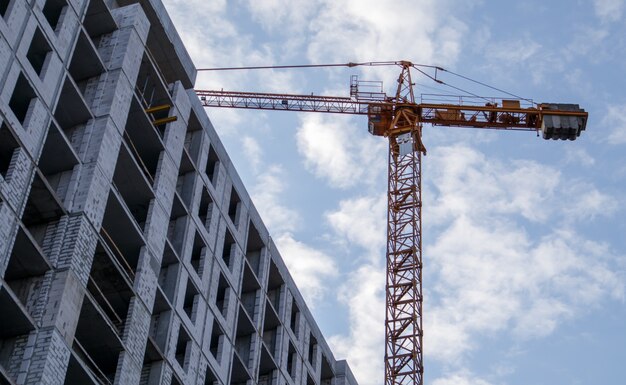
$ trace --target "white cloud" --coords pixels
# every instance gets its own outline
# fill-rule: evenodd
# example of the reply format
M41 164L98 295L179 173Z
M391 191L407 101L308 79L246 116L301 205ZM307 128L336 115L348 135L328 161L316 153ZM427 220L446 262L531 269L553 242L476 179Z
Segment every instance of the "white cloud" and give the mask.
M294 239L293 235L288 233L284 233L274 239L280 252L284 259L287 266L306 302L309 307L314 308L315 304L320 301L329 288L326 282L328 278L336 277L338 274L338 269L334 260L326 254L312 247Z
M326 220L330 225L333 230L336 237L350 243L354 246L364 249L367 253L370 260L379 260L382 255L386 239L385 226L381 226L384 222L386 218L387 199L386 194L377 196L367 196L344 200L339 203L339 209L325 214Z
M287 207L281 203L281 195L285 190L286 187L284 182L285 178L283 169L277 165L270 165L257 177L257 181L252 190L251 195L255 206L259 212L269 230L273 234L295 231L299 226L301 219L297 211Z
M382 381L384 349L384 318L385 314L384 293L385 272L383 266L367 264L355 269L340 290L340 301L349 309L349 317L350 331L349 335L334 335L327 339L336 357L346 357L357 380L362 385L371 385L378 384Z
M250 164L254 171L257 171L261 162L262 150L257 140L249 136L244 136L242 139L242 143L245 154Z
M491 385L491 383L479 378L474 375L464 371L464 372L452 374L442 378L435 379L432 383L432 385Z
M613 22L621 19L624 9L626 2L625 0L595 0L593 1L596 14L602 21Z
M318 177L327 180L330 186L338 188L349 188L361 183L369 184L376 179L385 168L386 159L384 152L386 148L385 141L363 132L365 127L354 127L347 118L341 119L336 116L330 118L321 114L308 114L301 118L301 123L296 135L298 151L304 158L306 167Z
M487 162L480 152L461 146L434 149L430 161L438 165L429 179L435 196L427 200L425 217L437 219L437 226L442 230L431 245L426 245L426 256L429 267L428 273L435 289L426 296L425 338L429 356L459 366L470 351L479 349L478 337L498 333L511 333L511 337L521 339L536 338L548 335L565 320L577 316L607 299L624 300L624 284L613 268L619 259L603 244L586 240L583 235L571 229L572 222L582 220L589 221L615 203L615 199L598 191L594 186L563 179L555 169L529 161L504 162L492 159ZM533 237L517 218L511 216L516 213L530 222L533 230L542 232L544 236ZM581 202L580 187L572 187L581 184L589 199Z
M569 163L575 165L581 165L586 167L595 165L595 161L594 157L589 154L583 147L575 147L568 147L565 151L566 156L565 160Z
M626 104L624 105L611 105L607 107L607 111L605 116L602 120L602 126L606 127L608 130L607 142L610 144L619 145L626 143L626 116L623 112L626 108Z

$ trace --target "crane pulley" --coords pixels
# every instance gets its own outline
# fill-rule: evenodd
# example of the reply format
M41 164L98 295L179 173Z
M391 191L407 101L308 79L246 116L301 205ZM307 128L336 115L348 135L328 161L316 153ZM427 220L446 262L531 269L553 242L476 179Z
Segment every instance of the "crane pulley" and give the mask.
M381 92L364 91L359 87L363 84L353 75L350 88L350 97L200 90L195 90L204 107L239 108L284 111L315 112L363 115L368 116L368 130L373 135L387 137L389 142L388 161L388 200L387 223L385 348L385 385L423 385L422 337L423 298L422 291L422 235L421 156L427 152L422 140L422 125L468 127L541 132L544 139L576 139L586 127L588 114L576 104L537 103L517 97L505 99L484 98L476 95L462 96L423 95L419 103L415 99L410 69L415 69L440 84L446 84L436 77L438 71L450 72L440 67L415 64L408 61L378 62L289 66L268 66L202 69L213 70L284 68L379 66L401 66L397 89L393 97ZM435 76L427 75L421 68L435 69Z

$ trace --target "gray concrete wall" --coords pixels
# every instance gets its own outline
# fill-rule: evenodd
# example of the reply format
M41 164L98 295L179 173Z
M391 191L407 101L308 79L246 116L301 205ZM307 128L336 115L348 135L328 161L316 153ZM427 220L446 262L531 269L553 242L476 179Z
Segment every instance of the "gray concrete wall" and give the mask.
M0 382L14 384L114 383L119 384L203 384L324 385L357 384L344 361L336 362L193 90L196 70L160 0L12 0L0 2L0 173L0 349Z

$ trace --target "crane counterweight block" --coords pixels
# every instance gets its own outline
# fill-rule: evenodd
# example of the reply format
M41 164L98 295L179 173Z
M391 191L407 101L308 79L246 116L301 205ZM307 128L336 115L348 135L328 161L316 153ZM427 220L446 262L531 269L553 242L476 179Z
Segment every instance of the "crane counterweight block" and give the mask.
M586 127L587 113L576 104L566 104L544 103L539 106L542 112L542 123L540 128L544 139L563 140L575 140Z

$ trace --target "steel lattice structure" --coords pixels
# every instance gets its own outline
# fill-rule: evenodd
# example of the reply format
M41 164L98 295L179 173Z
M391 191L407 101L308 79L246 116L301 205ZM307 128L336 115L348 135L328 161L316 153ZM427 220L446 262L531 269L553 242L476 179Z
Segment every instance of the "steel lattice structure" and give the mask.
M385 385L422 384L423 369L422 350L422 253L421 230L421 154L426 151L421 143L421 129L418 117L410 106L395 110L389 132L389 143L387 239L386 266L386 308L385 331L386 335L385 362ZM399 79L395 100L404 103L414 104L414 98L409 67L404 67Z

